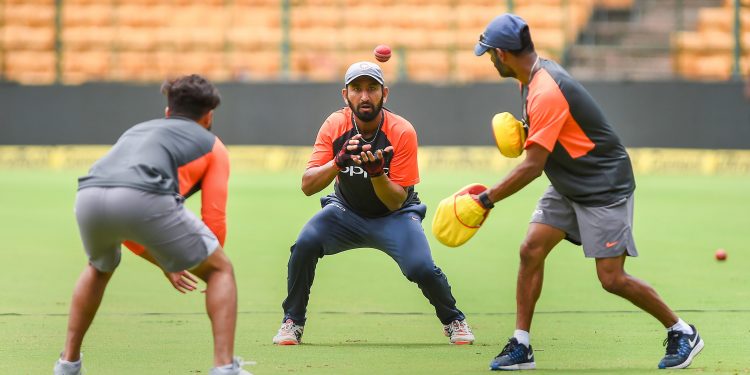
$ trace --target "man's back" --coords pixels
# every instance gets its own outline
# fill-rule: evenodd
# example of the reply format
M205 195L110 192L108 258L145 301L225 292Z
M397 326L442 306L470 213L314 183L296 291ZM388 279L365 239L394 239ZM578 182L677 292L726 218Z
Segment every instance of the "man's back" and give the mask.
M575 80L558 64L548 60L540 60L540 67L529 84L526 100L528 113L526 120L530 125L527 146L531 141L541 145L551 153L543 170L558 191L567 197L580 203L597 206L605 205L630 195L635 187L631 163L628 155L619 138L596 102L581 84Z
M160 194L179 194L178 170L189 163L210 154L217 141L217 137L192 120L180 116L153 120L133 126L122 135L110 151L93 165L87 176L79 178L79 189L91 186L110 187L114 186L135 188Z

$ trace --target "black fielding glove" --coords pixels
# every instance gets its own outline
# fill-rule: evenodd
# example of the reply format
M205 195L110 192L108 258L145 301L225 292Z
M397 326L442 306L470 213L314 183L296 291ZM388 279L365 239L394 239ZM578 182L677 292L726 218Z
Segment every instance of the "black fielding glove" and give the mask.
M391 150L387 151L377 150L381 152L379 156L377 151L373 153L375 159L371 161L362 161L362 168L367 172L370 177L376 177L380 176L384 174L385 159L387 155Z
M340 170L342 170L349 166L353 165L352 155L359 155L362 151L362 144L358 143L355 145L350 145L351 137L343 143L342 147L335 157L334 160L336 167ZM356 146L355 150L348 150L348 146Z

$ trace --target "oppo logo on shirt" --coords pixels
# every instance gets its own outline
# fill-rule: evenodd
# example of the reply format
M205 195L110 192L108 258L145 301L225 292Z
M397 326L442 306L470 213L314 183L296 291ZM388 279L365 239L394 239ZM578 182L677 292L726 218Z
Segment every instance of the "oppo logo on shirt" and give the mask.
M339 172L340 173L346 174L352 177L359 175L361 175L364 179L368 178L368 173L362 168L358 166L349 166ZM384 168L384 173L389 176L389 168L385 167L387 168Z

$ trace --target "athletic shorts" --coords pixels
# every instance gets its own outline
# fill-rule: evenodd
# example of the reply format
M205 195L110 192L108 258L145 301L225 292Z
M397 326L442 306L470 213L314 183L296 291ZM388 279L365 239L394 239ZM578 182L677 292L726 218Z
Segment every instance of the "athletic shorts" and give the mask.
M165 271L176 272L193 268L203 261L219 247L219 241L210 229L194 214L184 207L182 198L171 195L156 194L136 189L123 187L87 187L78 191L75 206L75 212L83 245L91 264L97 269L103 272L112 272L119 264L121 257L121 243L127 239L143 245Z
M604 258L620 256L625 252L630 256L637 256L638 254L632 232L634 199L632 194L606 206L596 207L581 205L563 196L551 186L545 192L538 202L531 219L531 223L543 223L559 229L565 232L567 240L577 245L582 245L586 257L593 258Z

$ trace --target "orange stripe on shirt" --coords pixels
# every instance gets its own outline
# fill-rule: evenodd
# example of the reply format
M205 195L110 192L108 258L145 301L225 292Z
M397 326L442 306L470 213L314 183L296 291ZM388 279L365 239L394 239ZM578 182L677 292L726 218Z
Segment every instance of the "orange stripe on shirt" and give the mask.
M226 205L228 193L229 163L228 151L222 142L216 138L212 151L178 169L180 188L180 194L187 194L196 184L200 182L201 196L201 218L208 227L217 237L223 247L226 235Z
M587 154L595 145L583 131L570 112L569 104L554 79L546 70L543 69L537 72L529 87L529 93L527 99L527 108L530 125L528 138L525 145L525 149L532 143L536 143L551 152L558 141L572 158L578 158Z
M405 187L416 185L420 181L418 167L418 160L417 156L418 148L417 134L411 123L402 117L390 112L384 111L386 115L386 121L384 125L383 131L394 148L394 154L389 167L389 179L400 186Z

